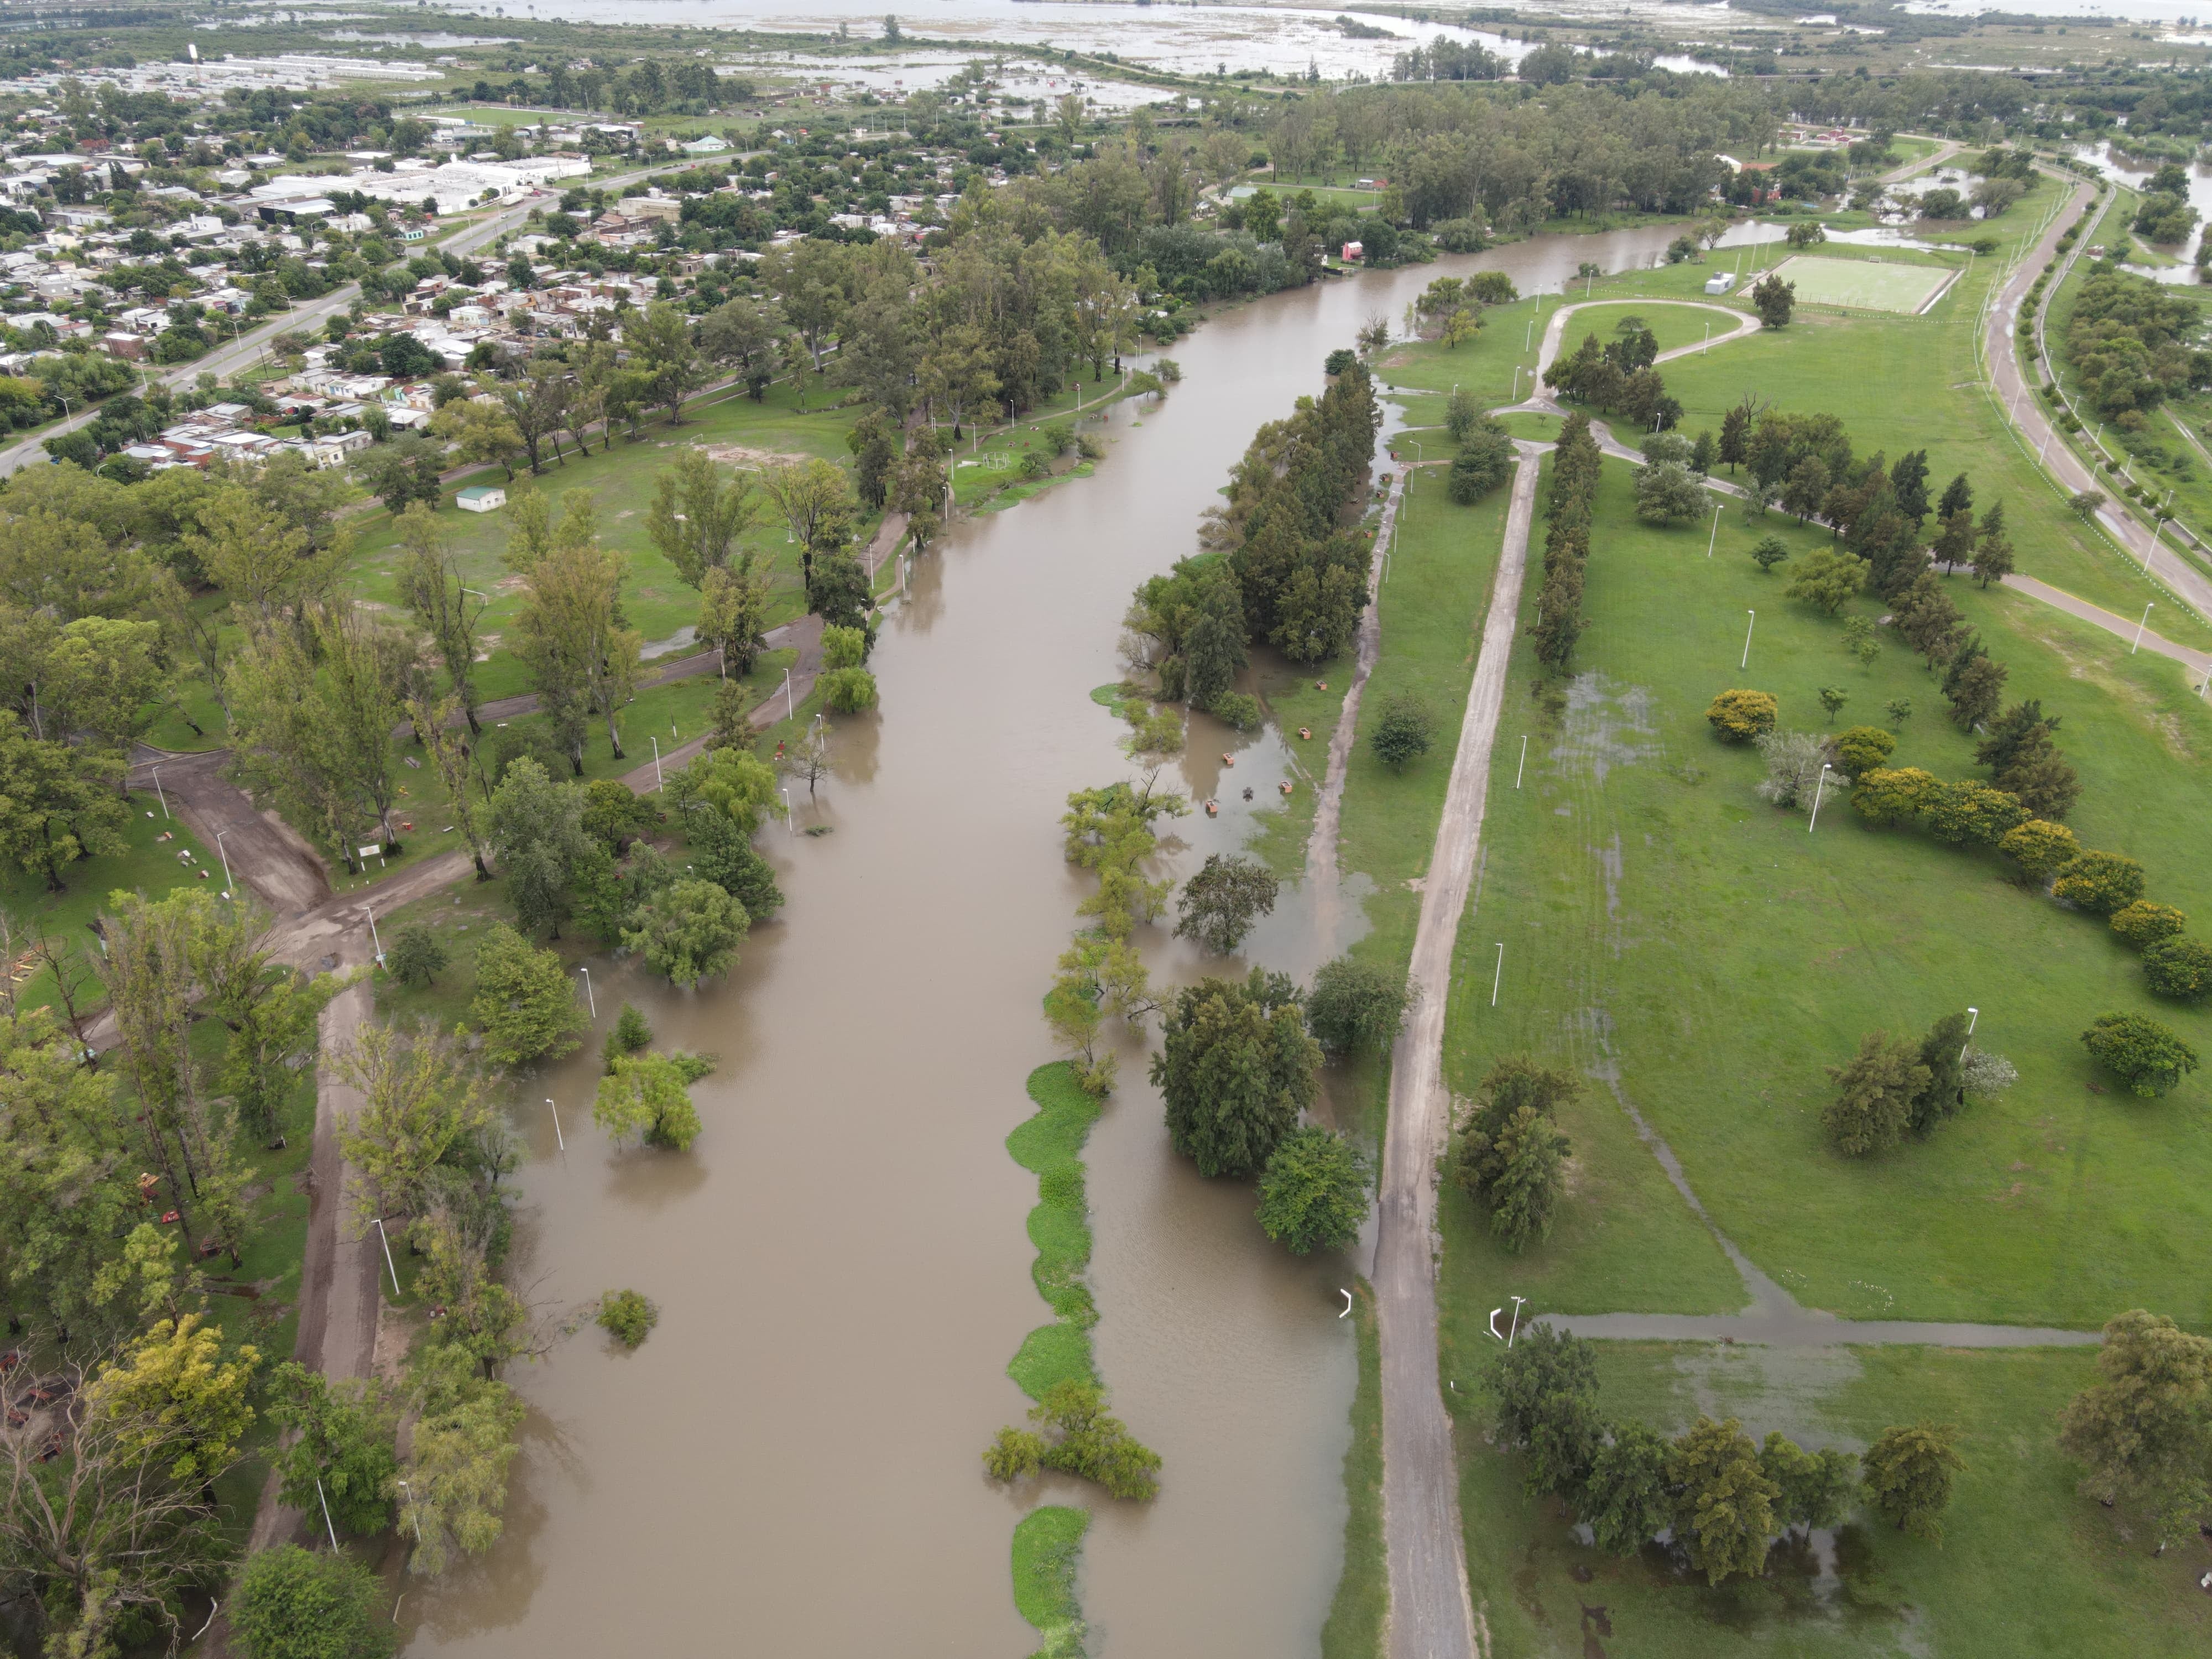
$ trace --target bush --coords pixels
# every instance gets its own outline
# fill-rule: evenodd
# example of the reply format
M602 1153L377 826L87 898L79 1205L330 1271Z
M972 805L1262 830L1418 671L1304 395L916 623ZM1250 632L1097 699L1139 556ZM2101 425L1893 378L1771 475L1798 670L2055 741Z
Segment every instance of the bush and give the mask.
M1504 483L1515 467L1515 451L1510 435L1502 425L1484 416L1474 424L1452 462L1447 479L1448 493L1454 502L1463 506L1471 505Z
M2040 819L2030 819L2006 833L1998 842L1998 850L2013 860L2029 878L2046 883L2078 858L2080 851L2075 833L2064 825Z
M1246 693L1227 692L1216 698L1208 711L1227 724L1241 732L1255 729L1261 723L1262 710L1256 696Z
M1018 476L1024 481L1038 481L1049 477L1051 474L1050 459L1042 451L1033 449L1024 452L1018 465Z
M2111 928L2126 942L2142 951L2182 933L2186 922L2185 914L2172 907L2145 900L2136 900L2115 911L2111 917Z
M844 667L824 672L819 682L827 708L837 714L854 714L875 708L878 700L878 683L872 674L863 667Z
M576 1048L588 1019L557 952L536 948L510 927L495 923L477 951L477 993L470 1006L470 1018L484 1033L486 1054L495 1063L505 1066L566 1054Z
M398 1633L384 1613L384 1587L375 1573L341 1554L312 1553L289 1543L259 1552L249 1559L240 1575L231 1611L233 1632L248 1659L383 1659L397 1649Z
M1851 795L1853 806L1873 823L1888 825L1915 821L1931 804L1943 787L1933 775L1918 768L1876 768L1857 777Z
M1743 742L1773 729L1778 711L1778 702L1771 694L1753 690L1729 690L1717 696L1706 710L1706 717L1723 741Z
M624 1001L617 1019L603 1042L602 1060L610 1069L615 1060L624 1055L641 1052L652 1042L653 1033L647 1018L635 1006Z
M450 956L427 924L416 922L401 929L385 964L394 977L410 988L422 989L432 984L435 974L447 967Z
M639 905L624 921L620 935L623 948L641 952L647 966L687 989L701 979L722 974L737 961L738 945L750 924L743 907L725 890L708 881L688 878L668 885Z
M595 1322L629 1349L636 1349L657 1323L660 1314L656 1304L635 1290L626 1290L607 1292L601 1299Z
M1425 754L1430 747L1434 728L1434 718L1425 702L1415 693L1400 691L1384 699L1370 740L1371 751L1386 765L1396 771Z
M2198 1054L2169 1029L2142 1016L2115 1013L2099 1018L2081 1038L2094 1059L2127 1080L2133 1093L2149 1098L2164 1093L2199 1065Z
M2093 913L2111 915L2142 896L2146 880L2140 863L2124 856L2092 850L2081 853L2060 874L2054 887L2055 896Z
M2155 994L2179 1000L2197 1001L2212 993L2212 946L2185 936L2175 936L2154 943L2144 952L2143 969L2146 983Z
M1301 1256L1319 1249L1339 1249L1354 1241L1367 1215L1370 1198L1365 1159L1342 1136L1322 1127L1310 1126L1297 1130L1280 1142L1268 1160L1260 1183L1257 1217L1266 1235Z
M1896 748L1897 738L1887 731L1869 726L1858 726L1845 730L1834 739L1833 747L1840 769L1854 778L1883 765Z
M1338 1058L1361 1048L1387 1053L1402 1029L1407 1005L1407 982L1404 975L1372 963L1341 956L1317 970L1305 1001L1308 1028L1327 1053Z

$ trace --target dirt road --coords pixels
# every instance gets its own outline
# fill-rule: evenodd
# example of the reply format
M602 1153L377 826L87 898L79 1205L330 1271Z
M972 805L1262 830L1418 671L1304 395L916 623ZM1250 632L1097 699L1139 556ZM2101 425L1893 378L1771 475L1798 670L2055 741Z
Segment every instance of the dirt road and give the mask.
M1389 1648L1393 1659L1474 1659L1482 1650L1468 1591L1456 1489L1457 1463L1439 1384L1435 1279L1436 1163L1448 1133L1448 1101L1440 1071L1453 950L1468 893L1485 811L1492 751L1502 706L1534 508L1540 462L1534 446L1520 446L1502 553L1483 622L1480 649L1423 895L1410 970L1414 1010L1394 1051L1374 1283L1377 1300L1384 1457L1383 1499L1391 1608Z

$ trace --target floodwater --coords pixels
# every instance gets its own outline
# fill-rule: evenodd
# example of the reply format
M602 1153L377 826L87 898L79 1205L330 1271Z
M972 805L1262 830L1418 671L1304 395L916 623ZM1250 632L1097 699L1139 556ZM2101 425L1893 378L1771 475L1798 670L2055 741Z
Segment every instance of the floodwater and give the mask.
M660 1304L662 1322L636 1353L618 1354L591 1328L514 1378L533 1407L501 1544L439 1584L411 1587L401 1607L415 1654L744 1653L982 1659L1030 1650L1009 1595L1009 1534L1037 1492L1007 1494L984 1481L979 1453L1027 1405L1002 1368L1047 1310L1032 1288L1024 1218L1036 1189L1001 1144L1030 1110L1024 1079L1053 1054L1038 1004L1091 880L1061 861L1057 820L1069 790L1128 775L1114 720L1087 693L1119 676L1118 627L1131 587L1181 556L1255 428L1320 387L1322 360L1372 313L1395 316L1435 276L1503 268L1526 290L1554 289L1586 258L1611 270L1649 263L1674 233L1661 228L1552 240L1324 284L1231 311L1176 346L1187 378L1164 398L1116 405L1099 471L1000 515L959 522L925 560L877 649L881 711L836 726L836 774L761 838L789 901L726 982L686 996L607 957L591 963L599 1019L586 1050L522 1088L518 1277L556 1307L634 1286ZM1340 1565L1342 1457L1356 1363L1338 1291L1360 1263L1291 1258L1259 1233L1249 1187L1201 1182L1167 1151L1158 1103L1134 1049L1090 1145L1100 1363L1120 1413L1165 1460L1158 1502L1121 1506L1072 1484L1044 1491L1099 1513L1086 1553L1085 1599L1101 1652L1156 1659L1285 1659L1312 1652ZM589 1121L597 1043L624 996L647 1012L661 1042L716 1054L720 1068L695 1090L706 1129L689 1156L613 1150ZM1180 782L1224 813L1180 819L1167 864L1181 875L1249 833L1249 816L1319 750L1199 723ZM1358 907L1290 890L1249 952L1302 978L1351 939ZM1224 969L1164 939L1155 974L1170 981Z

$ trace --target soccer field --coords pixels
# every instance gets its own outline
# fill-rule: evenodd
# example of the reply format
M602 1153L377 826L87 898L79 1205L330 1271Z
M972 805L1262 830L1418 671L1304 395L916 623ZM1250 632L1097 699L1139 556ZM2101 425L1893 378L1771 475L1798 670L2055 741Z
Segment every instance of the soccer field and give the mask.
M1795 256L1776 267L1775 274L1795 284L1799 302L1911 314L1922 310L1954 272L1939 266Z

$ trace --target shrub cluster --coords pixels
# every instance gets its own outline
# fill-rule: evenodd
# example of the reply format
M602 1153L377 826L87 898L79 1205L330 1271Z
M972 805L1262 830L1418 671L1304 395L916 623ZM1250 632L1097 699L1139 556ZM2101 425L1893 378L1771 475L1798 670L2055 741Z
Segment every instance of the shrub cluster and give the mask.
M1553 457L1547 497L1549 519L1544 556L1544 579L1536 620L1532 626L1539 660L1555 673L1565 671L1584 623L1581 610L1595 495L1601 469L1601 452L1591 434L1589 416L1578 411L1564 422Z

